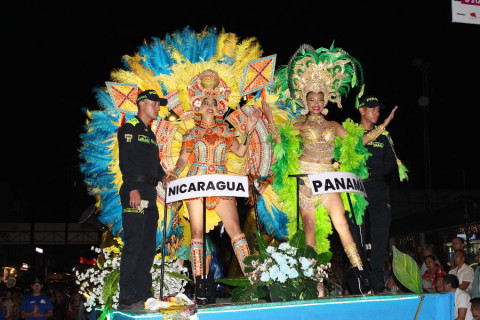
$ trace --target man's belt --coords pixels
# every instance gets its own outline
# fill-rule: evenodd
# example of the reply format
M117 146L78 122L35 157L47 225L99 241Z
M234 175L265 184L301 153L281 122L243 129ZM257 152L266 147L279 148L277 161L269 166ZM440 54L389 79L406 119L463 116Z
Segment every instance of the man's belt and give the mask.
M136 176L134 176L130 179L128 179L129 181L136 182L144 183L149 184L154 186L158 186L157 185L159 181L157 178L148 176L138 175Z

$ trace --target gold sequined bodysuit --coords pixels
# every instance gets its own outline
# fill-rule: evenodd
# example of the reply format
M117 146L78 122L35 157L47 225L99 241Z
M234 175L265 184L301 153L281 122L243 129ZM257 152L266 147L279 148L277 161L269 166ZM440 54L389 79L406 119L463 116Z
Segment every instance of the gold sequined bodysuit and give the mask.
M333 153L335 133L335 127L332 125L321 116L310 116L307 120L304 126L300 131L300 135L303 139L303 154L302 158L309 158L309 162L319 162L330 163L333 157Z
M332 162L334 151L335 127L323 118L323 116L310 116L300 131L300 135L303 139L303 153L299 160L299 171L305 174L312 174L328 172L334 172ZM304 184L300 186L300 199L299 203L301 208L308 210L314 210L318 204L315 203L319 200L323 203L326 199L326 195L313 195L310 186L308 177L303 177Z

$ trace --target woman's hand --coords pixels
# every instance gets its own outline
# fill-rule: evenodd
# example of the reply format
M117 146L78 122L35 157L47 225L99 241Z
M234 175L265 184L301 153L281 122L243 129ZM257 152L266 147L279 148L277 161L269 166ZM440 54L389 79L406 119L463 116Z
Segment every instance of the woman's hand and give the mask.
M267 100L262 99L262 110L266 117L268 122L271 123L273 123L273 114L270 105L265 101Z
M383 124L385 127L393 120L395 112L398 108L398 106L395 106L388 117L385 119Z
M163 188L166 189L167 185L172 181L177 179L178 177L176 173L175 173L172 172L167 175L166 176L162 181Z
M250 134L253 130L260 117L262 113L263 112L259 109L255 108L253 113L248 114L246 126L247 134Z

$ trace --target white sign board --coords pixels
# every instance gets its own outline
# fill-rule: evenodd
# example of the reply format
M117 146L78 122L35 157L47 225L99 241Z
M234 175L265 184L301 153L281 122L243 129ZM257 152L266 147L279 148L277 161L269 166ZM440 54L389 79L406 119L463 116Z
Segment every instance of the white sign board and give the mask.
M248 178L245 176L240 176L219 174L217 175L202 175L186 177L172 181L168 184L166 197L167 203L200 197L217 196L242 197L248 197Z
M367 196L362 180L356 175L352 173L348 172L327 172L329 173L313 174L309 174L308 177L310 181L310 186L312 190L313 194L342 193L340 192L358 193Z
M452 22L464 23L471 24L480 24L480 0L452 0Z

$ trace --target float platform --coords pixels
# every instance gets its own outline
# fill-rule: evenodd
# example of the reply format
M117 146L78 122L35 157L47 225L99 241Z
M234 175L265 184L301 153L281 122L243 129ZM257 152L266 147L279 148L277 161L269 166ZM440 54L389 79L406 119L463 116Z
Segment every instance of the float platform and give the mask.
M320 298L315 300L275 302L231 303L210 305L198 308L197 315L199 320L229 320L246 319L250 320L257 319L294 320L311 319L366 319L370 320L381 319L414 320L420 303L422 304L416 320L452 320L454 316L454 293L442 293L440 294L426 294L422 295L412 294L378 295L335 297ZM132 320L136 319L149 320L162 320L162 312L142 311L131 313L112 310L106 318L112 320ZM98 316L102 311L97 309Z

